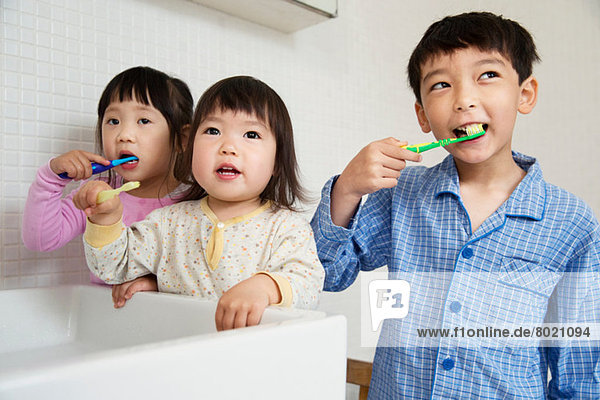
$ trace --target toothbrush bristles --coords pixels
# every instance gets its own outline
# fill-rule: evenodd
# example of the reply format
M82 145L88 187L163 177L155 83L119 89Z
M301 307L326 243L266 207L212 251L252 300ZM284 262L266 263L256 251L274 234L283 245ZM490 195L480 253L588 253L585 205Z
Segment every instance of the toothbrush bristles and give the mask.
M471 125L466 128L466 132L467 136L470 136L479 133L483 131L483 124L473 124L475 125Z

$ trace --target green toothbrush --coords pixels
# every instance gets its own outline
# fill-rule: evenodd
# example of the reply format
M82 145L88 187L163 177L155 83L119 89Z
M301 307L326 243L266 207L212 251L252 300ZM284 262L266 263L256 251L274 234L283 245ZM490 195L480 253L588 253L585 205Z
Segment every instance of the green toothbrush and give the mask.
M483 124L474 124L466 127L466 131L467 135L459 138L451 138L443 139L438 141L413 145L406 145L401 147L416 153L421 153L434 148L447 146L447 145L455 143L474 139L481 136L487 132L483 128Z

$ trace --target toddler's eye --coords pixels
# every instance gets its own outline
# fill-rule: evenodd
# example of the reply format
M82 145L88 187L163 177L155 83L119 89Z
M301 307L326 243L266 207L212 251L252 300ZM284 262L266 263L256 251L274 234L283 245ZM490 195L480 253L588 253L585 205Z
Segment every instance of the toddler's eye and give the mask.
M260 137L260 136L257 132L253 131L250 131L245 133L244 137L251 139L259 139Z
M119 120L114 118L111 118L106 121L106 123L109 125L117 125L119 124Z
M205 130L205 134L212 135L219 135L220 133L220 131L218 129L214 128L208 128Z
M431 89L434 90L438 90L449 87L451 86L448 83L444 82L439 82L435 84L434 84Z
M138 124L145 125L145 124L149 124L151 122L150 120L145 118L142 118L138 120Z
M493 78L498 76L497 72L489 71L484 73L483 73L480 78L483 79L488 79Z

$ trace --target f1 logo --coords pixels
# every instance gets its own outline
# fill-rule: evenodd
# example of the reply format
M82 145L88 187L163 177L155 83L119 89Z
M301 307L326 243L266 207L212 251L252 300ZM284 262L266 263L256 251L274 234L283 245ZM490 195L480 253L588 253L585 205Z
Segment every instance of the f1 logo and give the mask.
M377 331L381 323L384 319L395 318L401 319L407 316L409 307L410 293L410 284L404 280L374 280L369 283L368 290L369 294L372 330Z

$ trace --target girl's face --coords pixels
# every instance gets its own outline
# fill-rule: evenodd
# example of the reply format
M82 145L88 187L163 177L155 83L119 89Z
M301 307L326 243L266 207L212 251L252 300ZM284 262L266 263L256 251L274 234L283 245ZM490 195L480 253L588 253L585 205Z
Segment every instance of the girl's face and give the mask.
M225 111L218 109L206 117L197 130L194 142L192 166L193 175L200 186L208 193L210 207L216 212L215 208L237 205L240 212L250 212L260 204L260 195L267 185L273 174L276 150L275 136L271 129L254 115L229 110Z
M129 156L136 156L140 160L115 167L115 171L127 181L141 181L140 189L128 192L139 197L164 197L172 188L172 176L169 166L169 161L172 150L169 138L170 134L168 124L163 115L155 108L149 105L145 105L134 100L119 102L111 102L105 112L102 122L102 134L103 148L105 155L108 159L117 159ZM165 186L165 177L169 177L168 184Z

